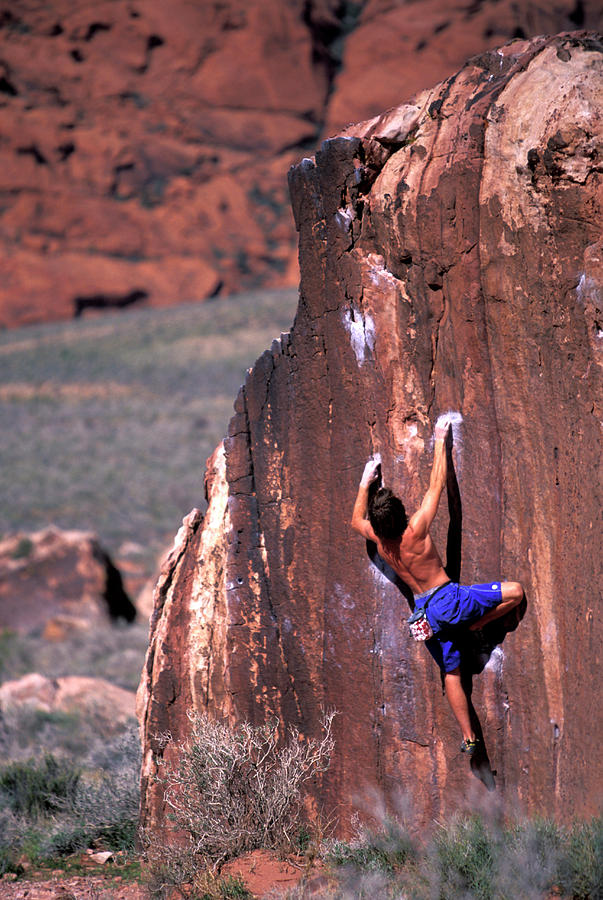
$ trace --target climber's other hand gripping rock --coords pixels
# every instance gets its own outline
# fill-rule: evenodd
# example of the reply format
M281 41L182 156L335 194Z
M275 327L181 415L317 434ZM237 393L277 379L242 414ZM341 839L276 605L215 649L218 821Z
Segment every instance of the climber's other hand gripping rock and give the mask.
M448 434L451 424L451 420L447 417L440 417L437 422L435 426L434 432L434 436L435 440L441 439L445 440Z
M372 483L378 479L381 462L380 454L376 454L375 456L368 460L365 466L363 474L360 482L362 486L368 488Z

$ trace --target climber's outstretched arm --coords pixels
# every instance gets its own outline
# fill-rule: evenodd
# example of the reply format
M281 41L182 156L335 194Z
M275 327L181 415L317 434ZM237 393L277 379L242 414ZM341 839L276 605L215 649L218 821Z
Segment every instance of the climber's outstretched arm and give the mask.
M429 487L419 508L409 521L409 526L419 538L424 537L428 532L437 511L441 494L446 484L447 474L446 442L450 425L450 420L446 418L435 426L434 456Z
M370 486L379 476L380 458L370 459L366 464L360 484L354 506L351 522L352 528L369 540L376 541L377 539L367 517L369 490Z

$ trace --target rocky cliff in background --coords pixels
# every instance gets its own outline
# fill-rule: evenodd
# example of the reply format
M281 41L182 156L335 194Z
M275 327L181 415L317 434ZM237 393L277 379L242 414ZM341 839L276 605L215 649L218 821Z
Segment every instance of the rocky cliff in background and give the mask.
M50 640L61 640L71 634L120 620L131 622L136 618L137 611L124 589L121 574L94 534L80 531L65 531L52 526L44 530L27 534L19 533L0 540L0 629L19 634L39 634Z
M0 173L0 235L4 272L0 287L0 326L71 317L91 309L120 308L142 303L164 305L262 285L298 284L294 231L284 177L289 166L317 144L319 137L397 103L454 72L468 56L510 39L578 27L599 28L602 10L597 0L560 0L552 5L506 0L367 0L358 3L345 0L259 0L218 2L109 0L83 6L60 0L39 4L29 0L0 9Z
M301 290L294 327L258 359L238 397L228 436L209 462L206 479L209 507L205 518L196 510L186 519L156 588L150 647L138 697L144 745L142 822L151 828L166 826L161 791L152 780L164 748L160 733L186 738L190 707L236 721L263 721L271 714L315 736L322 707L337 708L334 765L316 787L317 798L345 823L367 789L391 798L399 790L410 796L418 821L425 823L496 790L509 810L562 816L595 812L601 783L600 736L592 726L601 652L601 628L593 589L599 579L599 453L602 272L601 268L603 44L593 36L579 33L510 44L470 60L460 72L408 104L349 129L292 170L289 183L300 242ZM529 600L524 620L507 637L490 629L486 646L468 648L468 671L487 752L473 772L460 752L457 727L441 693L439 672L424 648L411 640L404 623L409 607L403 593L372 560L362 540L348 526L364 460L375 451L382 455L384 479L414 508L428 485L433 421L448 409L456 412L453 457L460 493L450 480L451 530L443 499L434 536L466 584L500 577L522 580Z

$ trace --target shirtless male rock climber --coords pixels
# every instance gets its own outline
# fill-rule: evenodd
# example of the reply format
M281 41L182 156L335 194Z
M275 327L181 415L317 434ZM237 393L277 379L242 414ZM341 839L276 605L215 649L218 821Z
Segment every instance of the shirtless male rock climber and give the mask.
M460 669L461 656L458 641L458 628L478 629L492 620L504 615L520 603L524 594L522 585L516 582L494 582L465 586L450 582L429 532L447 479L446 441L451 424L449 418L439 419L435 429L434 458L429 487L419 508L408 520L401 500L389 489L381 487L369 498L369 487L379 476L379 459L371 459L366 464L355 502L351 524L353 528L367 539L376 543L380 556L412 590L415 596L415 610L425 607L425 614L434 636L425 643L443 671L446 696L462 731L463 741L460 749L472 756L479 744L471 723L468 699L462 684Z

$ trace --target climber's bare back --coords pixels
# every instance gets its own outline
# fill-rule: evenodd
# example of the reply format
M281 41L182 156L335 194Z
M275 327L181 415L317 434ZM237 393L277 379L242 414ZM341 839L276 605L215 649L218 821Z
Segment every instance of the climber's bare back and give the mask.
M449 580L443 567L442 561L429 533L421 534L421 530L413 526L414 515L401 537L392 540L382 539L372 532L370 539L375 541L380 555L413 591L415 595L433 589Z

